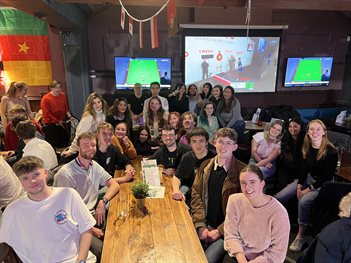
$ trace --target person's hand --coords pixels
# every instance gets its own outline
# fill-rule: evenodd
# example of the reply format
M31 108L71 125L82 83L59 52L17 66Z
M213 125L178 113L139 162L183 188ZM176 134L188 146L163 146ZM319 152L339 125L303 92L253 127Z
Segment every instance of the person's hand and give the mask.
M102 230L98 228L94 227L92 229L92 234L96 237L100 239L104 236L104 234Z
M5 158L5 159L10 157L14 155L15 153L15 151L4 151L0 153L1 156Z
M307 188L301 191L301 193L302 196L300 197L302 197L306 194L311 191L309 188Z
M214 229L210 231L209 231L208 235L208 239L209 243L212 243L219 239L222 235L219 231L218 229Z
M301 188L297 188L296 190L296 194L299 201L303 195L302 196L302 192Z
M205 241L207 241L208 237L209 231L208 229L204 227L200 227L198 230L198 235L200 240Z
M177 191L173 191L172 195L172 199L177 200L185 200L185 198L184 194L180 191L179 190Z
M271 164L273 163L267 163L265 167L269 169L271 169L273 165Z
M97 221L97 224L100 225L105 221L105 205L103 201L101 200L100 200L96 208L95 213L95 217Z
M172 176L175 175L175 171L176 173L175 169L171 168L166 168L168 169L163 169L163 173L168 176Z
M129 182L133 177L134 173L133 173L130 171L125 171L125 176L123 176L123 181L125 182Z
M124 136L122 139L123 144L127 147L131 146L130 145L129 141L127 136Z
M69 153L69 150L64 150L66 151L61 152L61 156L66 157L68 157L72 155L70 151Z

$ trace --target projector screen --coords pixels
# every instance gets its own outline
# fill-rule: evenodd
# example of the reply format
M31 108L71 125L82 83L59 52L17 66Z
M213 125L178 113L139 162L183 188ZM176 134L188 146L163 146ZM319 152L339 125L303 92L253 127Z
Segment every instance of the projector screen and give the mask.
M184 59L185 57L185 85L196 84L198 87L209 81L213 85L221 85L224 87L230 85L234 87L236 92L274 92L276 88L277 71L279 55L280 37L276 36L264 37L256 36L252 37L238 36L185 36Z
M325 86L329 85L333 61L333 57L306 57L304 58L298 57L296 58L288 58L287 63L284 86L287 87L293 87L316 86Z

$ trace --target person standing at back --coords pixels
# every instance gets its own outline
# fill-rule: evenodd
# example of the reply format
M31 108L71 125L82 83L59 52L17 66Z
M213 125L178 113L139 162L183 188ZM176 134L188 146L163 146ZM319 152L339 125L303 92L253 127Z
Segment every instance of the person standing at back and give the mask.
M61 90L61 83L54 80L49 86L50 92L42 97L40 107L41 105L44 126L43 129L45 135L45 139L54 147L63 147L67 146L69 139L68 134L63 125L66 119L66 117L70 118L71 116L68 105L66 96Z

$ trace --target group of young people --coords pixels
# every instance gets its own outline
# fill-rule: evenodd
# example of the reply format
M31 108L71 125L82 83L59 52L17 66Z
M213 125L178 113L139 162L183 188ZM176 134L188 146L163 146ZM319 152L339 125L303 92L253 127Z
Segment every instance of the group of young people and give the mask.
M284 123L278 120L271 123L266 131L253 135L250 164L245 164L235 158L233 154L238 148L238 141L244 132L245 124L241 115L241 107L231 86L224 88L205 83L200 94L196 85L190 85L187 92L184 84L178 84L167 98L159 96L160 84L156 82L150 85L151 97L145 98L140 84L135 84L133 93L128 99L118 98L110 108L98 93L89 94L83 113L69 147L61 153L61 166L47 166L48 150L32 150L27 156L24 149L15 149L23 154L14 161L13 171L4 159L0 159L0 165L6 168L7 186L3 188L9 197L6 201L0 202L2 211L6 207L0 228L0 242L8 243L25 262L92 262L99 260L104 232L104 223L109 200L118 193L119 184L131 181L135 173L131 160L140 155L155 159L166 176L172 176L172 196L175 201L185 200L209 262L283 262L287 252L290 228L288 214L283 204L294 197L298 198L299 233L289 249L297 252L302 248L306 226L311 223L310 212L313 201L324 182L332 180L337 161L336 149L328 140L326 127L319 119L309 122L305 133L304 125L299 118L290 120L284 133ZM52 139L48 144L51 148L61 143L60 138L53 138L60 132L66 132L62 124L71 116L67 105L63 105L64 95L61 91L60 82L53 82L50 92L42 98L43 121L43 131L33 121L26 101L22 107L22 115L26 115L31 120L21 120L15 125L11 114L11 104L4 107L2 99L1 106L8 113L3 116L20 138L17 144L31 145L34 139L37 145L36 132ZM276 174L279 178L280 188L274 197L265 194L265 180ZM25 91L18 91L22 84L13 83L18 89L13 102L25 101ZM121 178L112 178L116 169L125 169L125 176ZM21 135L21 125L32 132L28 135ZM27 238L38 232L40 237L29 242ZM11 95L6 93L4 104L9 103ZM46 180L51 177L54 187L49 187ZM13 152L4 152L8 161ZM51 247L43 252L43 246ZM66 191L66 187L76 189ZM26 226L19 229L14 226ZM61 242L68 238L69 242ZM69 251L64 248L69 245Z

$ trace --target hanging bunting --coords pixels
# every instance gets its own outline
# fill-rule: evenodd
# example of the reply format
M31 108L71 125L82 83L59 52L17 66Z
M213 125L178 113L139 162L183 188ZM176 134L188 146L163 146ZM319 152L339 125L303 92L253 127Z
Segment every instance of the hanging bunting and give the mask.
M133 20L130 16L129 18L129 34L132 35L133 35Z
M140 48L143 48L143 22L139 22L139 44Z
M167 7L167 15L168 29L168 33L169 37L171 37L175 35L178 31L178 26L176 14L176 4L175 0L169 0Z
M157 20L157 16L154 16L150 21L151 37L151 45L152 49L157 48L158 46L158 37Z
M121 6L121 18L120 25L121 23L121 27L124 31L125 21L125 8L124 10L123 6Z

